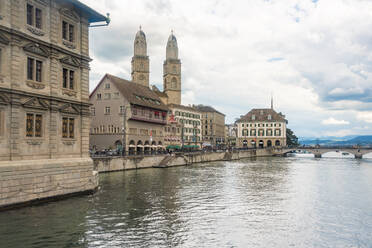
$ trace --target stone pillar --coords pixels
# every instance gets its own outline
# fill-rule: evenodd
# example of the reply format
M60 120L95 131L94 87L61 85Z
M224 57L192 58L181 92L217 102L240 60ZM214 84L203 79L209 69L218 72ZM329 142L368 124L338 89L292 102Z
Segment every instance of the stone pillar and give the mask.
M354 155L356 159L362 159L363 158L363 154L359 153L358 153Z

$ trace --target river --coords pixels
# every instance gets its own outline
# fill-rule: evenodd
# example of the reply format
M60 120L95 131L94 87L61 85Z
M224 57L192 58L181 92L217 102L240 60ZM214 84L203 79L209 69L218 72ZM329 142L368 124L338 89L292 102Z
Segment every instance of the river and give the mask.
M164 169L150 169L100 174L100 189L93 195L75 197L60 201L0 213L0 248L36 247L226 247L372 247L372 159L332 158L284 157L250 159L228 162L216 162Z

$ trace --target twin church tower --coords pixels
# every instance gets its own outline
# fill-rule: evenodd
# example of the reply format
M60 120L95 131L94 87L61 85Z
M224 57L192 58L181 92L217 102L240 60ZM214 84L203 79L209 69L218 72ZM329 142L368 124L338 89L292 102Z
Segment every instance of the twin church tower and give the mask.
M166 59L163 65L163 88L164 92L159 95L165 104L181 104L181 63L178 57L178 47L176 38L172 32L168 39L166 49ZM136 34L134 44L134 55L131 62L132 68L132 81L146 87L150 87L149 82L149 58L147 54L147 47L146 36L140 26L140 30ZM158 89L154 86L154 90L160 93Z

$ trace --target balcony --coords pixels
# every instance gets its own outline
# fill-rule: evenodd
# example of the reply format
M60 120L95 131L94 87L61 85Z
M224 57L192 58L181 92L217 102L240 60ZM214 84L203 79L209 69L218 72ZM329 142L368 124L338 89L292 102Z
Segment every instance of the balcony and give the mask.
M130 119L131 120L141 121L146 122L159 124L166 125L167 123L166 118L164 119L161 118L163 117L157 118L151 118L147 116L136 115L132 115Z

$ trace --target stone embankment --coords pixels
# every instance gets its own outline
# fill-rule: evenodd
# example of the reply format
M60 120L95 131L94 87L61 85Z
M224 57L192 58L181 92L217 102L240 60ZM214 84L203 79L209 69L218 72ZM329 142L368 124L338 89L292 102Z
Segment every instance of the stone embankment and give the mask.
M263 156L272 156L274 155L271 150L261 149L256 150L249 150L230 152L197 153L180 154L170 155L137 156L125 157L93 157L94 165L94 170L101 172L111 172L116 171L149 168L164 168L176 166L191 165L189 164L217 161L226 161Z
M85 158L52 159L38 160L16 161L4 161L0 162L0 210L23 205L42 200L43 201L80 193L94 191L98 186L98 172L93 170L93 163L91 158Z

